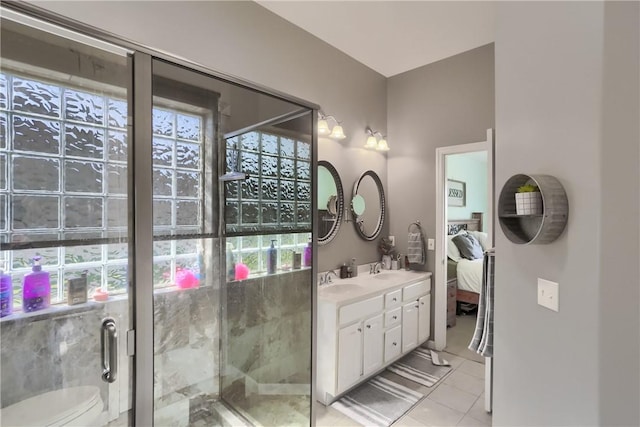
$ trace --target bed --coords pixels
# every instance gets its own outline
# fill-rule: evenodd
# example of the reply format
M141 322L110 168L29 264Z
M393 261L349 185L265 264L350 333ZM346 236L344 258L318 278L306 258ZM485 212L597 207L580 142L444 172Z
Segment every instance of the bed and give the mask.
M462 258L457 250L450 247L455 245L450 239L460 233L468 232L474 235L480 243L484 251L485 249L486 239L485 234L481 232L482 228L483 214L480 212L473 212L470 219L458 220L449 220L447 228L447 279L448 287L453 288L455 285L455 301L465 303L478 304L482 283L482 271L483 259L482 257L472 260Z

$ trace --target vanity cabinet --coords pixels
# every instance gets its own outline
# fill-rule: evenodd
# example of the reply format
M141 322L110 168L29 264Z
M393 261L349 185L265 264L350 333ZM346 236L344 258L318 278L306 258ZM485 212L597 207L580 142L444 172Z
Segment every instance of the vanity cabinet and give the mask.
M383 317L381 314L364 322L363 335L363 375L367 375L381 368L383 364L384 346Z
M326 404L333 402L338 396L374 375L428 339L430 324L430 307L431 273L406 272L401 276L410 279L397 283L391 282L386 286L371 277L364 276L360 286L361 298L347 294L341 301L339 283L332 289L320 289L318 295L317 388L319 401ZM367 280L372 281L373 286L369 287Z

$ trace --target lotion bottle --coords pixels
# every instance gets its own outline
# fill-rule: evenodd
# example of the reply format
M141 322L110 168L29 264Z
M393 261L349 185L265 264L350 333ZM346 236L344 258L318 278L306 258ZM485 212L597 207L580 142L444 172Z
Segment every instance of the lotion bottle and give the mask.
M31 260L33 261L32 272L24 275L23 282L23 312L31 312L47 308L50 306L50 275L47 271L42 271L42 267L40 263L42 258L40 256L36 256Z
M310 267L312 263L312 242L310 237L308 244L304 249L303 256L303 266L306 267Z
M273 274L276 272L277 256L277 250L274 245L275 239L273 239L272 238L270 247L267 250L267 273L269 274Z
M4 270L0 269L0 317L3 317L12 314L13 308L13 288L11 279L10 275L4 273Z

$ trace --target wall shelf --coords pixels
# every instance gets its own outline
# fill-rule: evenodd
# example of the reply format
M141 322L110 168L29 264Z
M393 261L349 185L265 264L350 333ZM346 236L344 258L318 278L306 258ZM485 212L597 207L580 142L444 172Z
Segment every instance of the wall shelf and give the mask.
M499 197L498 210L498 218L503 232L508 239L517 244L546 244L555 241L564 231L568 218L568 202L564 188L555 177L548 175L535 175L517 174L508 179L503 187ZM539 188L542 196L543 213L532 215L516 215L515 195L519 187L528 183L535 185Z

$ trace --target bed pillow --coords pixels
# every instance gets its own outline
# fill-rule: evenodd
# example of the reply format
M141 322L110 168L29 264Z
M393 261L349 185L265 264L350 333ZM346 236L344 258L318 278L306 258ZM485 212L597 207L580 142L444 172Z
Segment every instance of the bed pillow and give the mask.
M447 235L447 256L455 262L459 262L462 258L462 257L458 248L452 239L458 235L467 234L466 230L460 230L457 234L453 235Z
M454 236L452 240L459 250L462 257L470 260L482 258L483 256L483 251L481 246L477 239L473 235L466 233L468 234Z
M484 252L488 249L488 234L484 232L478 231L468 231L468 233L472 235L477 239L481 246Z

